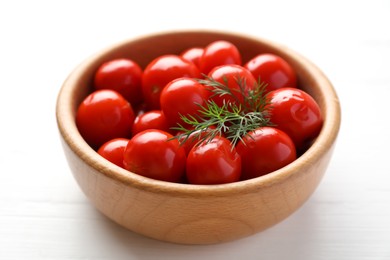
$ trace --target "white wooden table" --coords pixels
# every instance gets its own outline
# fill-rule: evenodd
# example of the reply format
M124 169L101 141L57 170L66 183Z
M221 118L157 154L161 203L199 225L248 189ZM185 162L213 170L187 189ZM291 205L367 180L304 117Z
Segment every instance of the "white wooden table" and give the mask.
M184 1L37 1L0 1L0 8L0 212L0 259L284 259L349 259L390 259L390 1L258 1L197 1L192 3ZM108 220L94 209L79 189L68 168L59 141L54 112L56 96L62 83L70 71L86 57L112 43L161 30L188 29L204 28L239 32L280 42L299 52L317 64L332 81L340 97L343 112L341 129L336 149L325 177L313 196L300 210L278 225L261 233L233 242L209 246L191 246L170 244L149 239L126 230Z

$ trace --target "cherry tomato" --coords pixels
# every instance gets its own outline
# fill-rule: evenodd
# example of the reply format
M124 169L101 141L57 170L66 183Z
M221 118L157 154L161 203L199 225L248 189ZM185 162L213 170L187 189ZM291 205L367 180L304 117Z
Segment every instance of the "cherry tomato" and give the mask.
M123 138L115 138L105 143L99 148L97 152L103 157L109 161L115 164L120 167L124 168L123 159L124 151L129 141L129 139Z
M132 135L134 135L142 131L149 129L157 129L169 132L169 127L166 118L164 114L161 110L151 110L153 111L148 111L137 116L135 119L132 130Z
M204 51L204 49L199 47L194 47L186 50L181 53L180 56L185 59L192 62L199 68L199 62L200 58L202 55Z
M177 126L180 124L186 126L181 117L190 115L196 117L199 115L200 106L204 106L208 99L210 94L204 85L200 84L197 80L190 78L180 78L172 81L166 85L166 87L162 90L160 100L161 108L165 115L167 119L170 126Z
M223 137L217 136L209 142L204 142L199 145L193 147L189 153L187 159L186 170L186 174L189 184L221 184L234 182L240 180L241 170L241 158L234 148L231 147L230 141Z
M267 92L277 89L287 87L295 88L297 83L296 75L292 67L282 58L276 55L267 53L265 54L261 54L253 58L246 63L244 67L248 69L253 75L255 79L268 84L266 88Z
M287 133L292 138L298 150L304 150L307 142L309 142L318 135L322 127L323 121L320 108L314 99L308 94L300 89L292 88L283 88L269 92L271 112L270 120L280 129Z
M218 82L227 86L235 97L235 98L229 95L214 95L210 98L213 99L217 105L221 106L226 102L238 102L242 104L244 103L244 97L242 94L241 88L244 88L244 93L248 93L248 91L253 90L256 86L257 82L249 71L243 67L238 65L224 65L216 67L210 72L208 76L214 80Z
M200 78L200 73L198 69L195 64L176 55L164 55L159 57L158 57L148 64L144 71L142 79L142 88L145 101L149 107L149 109L160 109L160 95L163 88L171 81L177 78L183 77L196 78Z
M215 41L211 43L204 48L204 52L199 61L199 68L202 73L207 75L214 67L224 65L234 64L241 65L241 55L239 51L235 45L227 41L221 41Z
M269 173L285 166L296 159L296 152L294 144L290 137L287 134L280 130L272 127L262 127L250 132L241 140L237 144L236 149L242 160L242 180L258 177Z
M141 86L142 70L140 66L135 62L129 59L122 58L109 61L104 63L100 66L95 74L94 81L94 85L96 89L110 89L115 90L131 103L133 107L139 105L143 99Z
M137 174L150 178L160 180L174 182L179 182L182 178L185 171L186 157L184 149L180 145L178 141L170 134L164 131L153 129L143 131L132 137L127 146L124 153L124 165L126 169Z
M185 151L187 156L190 151L196 144L202 140L202 138L206 138L208 134L209 134L211 129L215 129L215 126L210 126L209 128L203 131L201 131L199 130L192 133L187 137L186 136L180 137L178 139ZM183 132L179 132L175 135L178 136L184 133ZM185 139L186 137L186 141Z
M134 115L133 110L129 102L121 95L117 92L109 89L95 91L86 97L79 106L76 116L76 122L78 129L83 137L90 146L97 149L106 142L112 139L121 137L125 138L129 137L135 116Z

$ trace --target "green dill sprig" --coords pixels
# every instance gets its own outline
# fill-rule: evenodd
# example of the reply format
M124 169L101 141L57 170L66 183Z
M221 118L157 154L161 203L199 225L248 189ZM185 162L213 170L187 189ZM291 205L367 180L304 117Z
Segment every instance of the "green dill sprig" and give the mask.
M223 84L209 77L205 78L197 81L209 88L213 92L212 96L222 96L227 95L232 97L234 101L224 101L222 105L217 104L211 99L207 101L205 105L199 105L199 114L195 116L191 115L182 115L181 117L186 127L180 124L173 129L183 132L175 137L182 143L186 142L190 137L192 141L196 140L209 142L217 136L224 136L231 141L233 147L246 135L250 132L260 127L272 125L269 119L269 111L266 106L269 106L265 92L266 84L259 81L253 89L247 88L245 79L238 77L235 79L239 88L233 90L228 87L228 83L226 77Z
M228 84L228 80L226 77L222 77L224 84L219 82L208 76L205 76L205 79L200 79L197 81L201 84L206 86L214 94L210 97L218 96L221 97L227 95L232 97L236 103L240 103L242 107L243 112L252 112L250 111L264 112L268 103L265 91L268 84L259 80L253 88L247 88L247 83L245 78L241 77L236 77L235 80L239 88L238 89L232 88L234 89L229 88Z

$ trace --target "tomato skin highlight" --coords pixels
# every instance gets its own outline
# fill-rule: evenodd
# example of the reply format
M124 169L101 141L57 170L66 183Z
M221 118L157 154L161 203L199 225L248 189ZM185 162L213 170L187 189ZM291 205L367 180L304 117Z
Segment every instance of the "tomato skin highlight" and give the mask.
M200 74L199 70L195 64L179 56L175 55L164 55L158 57L149 63L145 69L142 78L142 90L145 101L149 108L150 109L160 109L160 98L161 92L166 85L171 81L175 79L183 77L196 78L200 78L201 74Z
M160 99L161 108L165 115L170 126L173 127L177 127L179 123L184 126L188 126L182 121L182 115L187 117L190 115L196 117L200 115L199 111L201 106L205 106L210 94L204 85L200 84L197 80L189 78L179 78L169 82L166 86L162 91Z
M248 133L248 135L243 138L244 142L242 140L238 142L236 149L242 160L242 175L241 179L244 180L259 177L281 168L292 162L296 159L296 151L294 143L288 135L281 130L271 127L262 127Z
M133 107L137 106L142 103L143 99L141 84L141 81L143 72L140 66L135 62L129 59L120 58L108 61L102 64L98 69L95 74L94 79L94 86L96 90L103 89L110 89L114 90L118 92L126 99L131 103Z
M306 143L309 142L318 135L322 128L323 120L320 108L316 101L308 94L302 90L293 88L282 88L269 93L271 112L270 121L275 124L278 129L280 129L289 135L294 142L298 150L304 150L306 147Z
M257 56L253 58L243 66L250 71L256 80L259 80L268 84L266 88L267 92L278 89L287 87L296 88L297 84L297 78L295 72L291 66L282 58L276 55L268 53L264 53Z
M200 63L200 59L204 52L204 48L197 47L193 47L186 50L181 53L180 56L185 59L192 62L193 63L199 68L200 66L199 61Z
M142 176L158 180L174 182L179 182L182 178L185 172L186 158L185 152L176 139L172 139L173 136L167 132L155 129L151 129L143 131L132 137L127 146L124 153L124 163L125 169Z
M241 170L241 158L234 148L232 149L230 141L223 137L217 136L209 142L203 142L200 144L193 147L190 151L187 158L186 171L187 180L191 184L221 184L235 182L240 180Z
M230 42L221 40L222 41L215 41L206 46L202 55L199 60L199 67L201 72L206 75L215 67L223 65L228 65L232 64L241 65L242 63L241 59L241 55L239 51L235 45Z
M124 151L129 141L129 139L123 138L115 138L105 143L99 148L97 152L100 155L104 158L122 168L124 168L123 159Z
M131 130L135 116L132 108L129 102L121 95L118 92L107 89L94 91L86 97L79 106L76 115L76 124L81 135L92 148L97 149L103 144L111 139L123 137L124 138L130 138Z
M134 123L132 129L132 134L133 136L142 131L150 129L156 129L164 131L169 132L169 128L168 123L164 114L161 110L150 110L152 111L147 111L138 115L137 116L134 121Z

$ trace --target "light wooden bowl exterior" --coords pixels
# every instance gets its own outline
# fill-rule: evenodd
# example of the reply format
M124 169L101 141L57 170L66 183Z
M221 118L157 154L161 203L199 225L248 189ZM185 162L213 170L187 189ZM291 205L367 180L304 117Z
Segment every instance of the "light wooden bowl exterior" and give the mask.
M114 221L135 232L160 240L188 244L208 244L228 241L251 235L267 228L283 220L299 208L312 194L321 180L329 162L340 126L340 108L337 96L331 84L319 69L303 57L283 46L269 41L232 33L203 31L179 31L153 35L127 41L107 49L86 60L74 70L66 80L58 96L56 116L65 154L74 176L82 190L99 211ZM226 40L235 44L241 52L244 62L259 53L268 52L280 55L292 65L298 74L299 85L313 96L320 105L325 119L322 131L312 147L290 165L265 176L250 180L230 184L207 186L179 184L163 182L142 177L115 166L102 158L88 146L80 135L75 124L75 113L78 105L91 89L92 75L101 63L113 58L125 57L136 60L143 68L154 58L162 54L172 53L177 54L187 48L195 46L204 46L214 40Z

